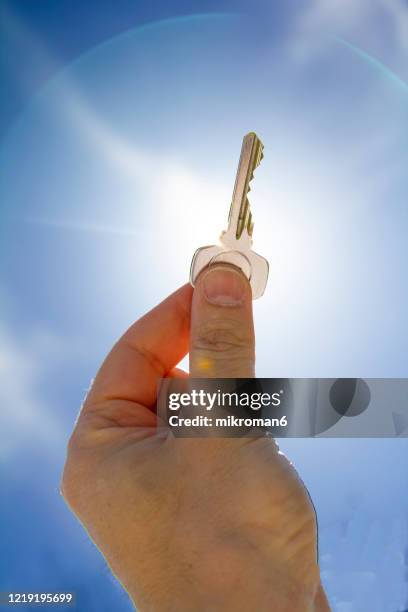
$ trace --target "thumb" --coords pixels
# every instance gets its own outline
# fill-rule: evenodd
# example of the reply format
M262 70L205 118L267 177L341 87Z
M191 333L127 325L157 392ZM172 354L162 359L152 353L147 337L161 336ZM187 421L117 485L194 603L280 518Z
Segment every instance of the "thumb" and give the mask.
M252 294L250 284L244 275L237 267L226 264L215 264L202 271L197 280L192 302L190 345L190 373L191 377L224 378L254 378L255 349L252 308Z

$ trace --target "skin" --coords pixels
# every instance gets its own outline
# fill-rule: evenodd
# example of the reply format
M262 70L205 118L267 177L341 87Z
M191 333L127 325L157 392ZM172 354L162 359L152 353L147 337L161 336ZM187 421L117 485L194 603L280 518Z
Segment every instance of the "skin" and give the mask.
M70 441L62 481L63 496L99 548L113 572L127 591L138 610L149 612L262 611L321 612L330 610L321 585L317 554L317 532L315 512L306 489L294 469L271 438L174 438L166 427L158 427L155 412L157 378L188 376L174 366L190 351L190 372L193 377L254 377L255 348L250 285L241 272L232 266L218 265L202 272L194 290L188 285L182 287L133 325L114 346L98 373L85 401Z

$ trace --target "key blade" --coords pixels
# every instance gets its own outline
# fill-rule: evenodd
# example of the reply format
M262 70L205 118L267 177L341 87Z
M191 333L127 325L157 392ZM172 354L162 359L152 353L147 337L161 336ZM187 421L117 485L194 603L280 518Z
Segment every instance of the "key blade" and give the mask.
M237 240L239 240L244 230L246 230L249 236L252 237L253 228L253 224L248 195L250 188L249 182L253 179L255 170L260 163L263 157L263 145L261 141L253 131L244 136L236 178L229 216L229 223L228 232L234 231Z

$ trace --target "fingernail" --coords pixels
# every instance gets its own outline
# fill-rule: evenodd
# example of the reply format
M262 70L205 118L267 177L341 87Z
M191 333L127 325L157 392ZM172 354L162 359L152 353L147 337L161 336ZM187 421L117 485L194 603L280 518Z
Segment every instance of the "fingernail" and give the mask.
M205 274L203 281L203 288L204 294L208 302L216 305L229 306L236 306L242 304L244 300L247 287L247 282L242 273L233 269L217 267L210 268Z

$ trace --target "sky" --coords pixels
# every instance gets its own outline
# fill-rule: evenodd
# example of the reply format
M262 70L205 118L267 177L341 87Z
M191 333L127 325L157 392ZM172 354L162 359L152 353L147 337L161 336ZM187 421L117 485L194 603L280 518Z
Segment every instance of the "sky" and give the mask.
M107 351L128 325L187 280L191 257L197 246L214 243L225 227L242 137L247 131L256 130L265 145L265 158L257 171L250 198L255 223L253 248L270 261L270 278L265 296L254 304L257 339L257 376L271 377L406 377L407 305L406 271L408 126L408 3L392 0L317 0L306 2L201 2L194 12L188 2L28 2L3 0L0 6L0 474L3 495L0 501L0 589L71 589L77 591L80 611L131 610L129 601L60 497L59 484L66 443L89 382ZM307 484L316 507L319 524L319 548L323 580L334 612L400 612L408 607L408 512L406 439L282 440L282 446Z

